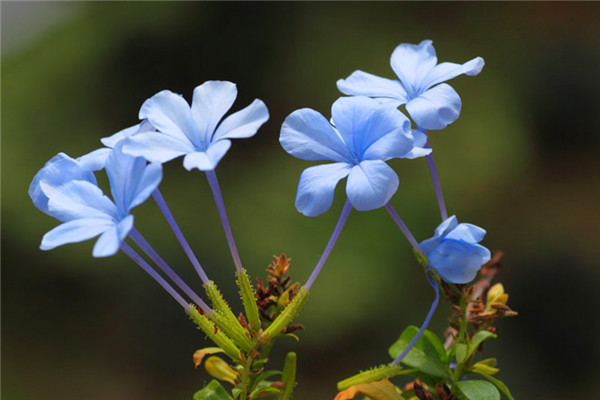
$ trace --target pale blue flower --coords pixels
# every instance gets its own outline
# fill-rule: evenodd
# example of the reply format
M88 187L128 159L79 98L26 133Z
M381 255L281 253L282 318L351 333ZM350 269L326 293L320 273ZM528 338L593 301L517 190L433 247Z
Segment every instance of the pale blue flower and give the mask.
M316 216L328 210L332 204L335 187L340 180L348 176L346 191L349 200L354 208L361 211L370 210L384 206L396 191L398 186L398 176L384 161L394 158L413 158L429 154L431 150L415 147L409 120L396 108L384 105L372 99L358 96L338 99L332 106L332 123L315 110L306 108L295 111L288 116L281 127L280 143L287 152L296 157L309 161L330 160L334 163L309 167L301 175L295 204L298 211L307 216Z
M481 57L477 57L463 64L458 64L446 62L438 64L436 54L431 40L424 40L419 45L409 44L400 44L391 55L391 67L399 79L393 80L380 77L358 70L352 73L348 78L338 80L337 87L343 93L349 95L362 95L377 98L381 101L388 101L398 106L404 104L411 117L420 128L427 129L442 129L457 119L460 113L461 105L461 99L454 89L444 82L462 74L471 76L479 74L484 65L484 61Z
M124 151L130 154L145 157L148 161L163 163L180 156L184 156L183 166L189 170L196 168L203 171L214 170L220 160L231 146L231 139L252 137L269 118L268 110L262 100L256 99L247 107L230 115L221 121L223 117L231 107L237 96L237 89L235 84L225 81L208 81L194 89L191 107L183 97L167 90L162 91L149 99L142 105L139 115L139 119L146 119L158 131L154 132L140 132L130 136L124 142Z
M444 280L451 283L462 284L472 281L483 264L490 260L490 251L485 247L478 244L484 237L486 233L484 229L468 223L458 223L456 217L452 216L443 222L436 228L434 236L420 243L419 247L428 258L429 263Z
M130 213L132 209L146 200L157 187L162 177L162 166L158 163L147 164L143 158L138 158L122 153L120 145L110 152L105 164L105 169L109 179L113 201L103 194L102 190L97 186L95 180L85 175L80 180L76 178L56 187L48 194L47 209L50 215L64 222L44 235L40 248L46 251L62 245L87 240L100 235L93 249L93 256L98 257L110 256L117 252L121 243L133 227L133 217ZM42 175L39 186L43 188L49 185ZM65 163L65 173L73 166ZM52 164L57 168L61 166Z

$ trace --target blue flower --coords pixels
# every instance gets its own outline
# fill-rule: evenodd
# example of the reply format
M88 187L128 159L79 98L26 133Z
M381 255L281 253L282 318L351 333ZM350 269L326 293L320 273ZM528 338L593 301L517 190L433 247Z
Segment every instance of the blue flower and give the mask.
M481 266L490 260L490 250L478 244L484 238L486 231L474 225L466 223L458 223L456 217L452 216L443 222L436 228L434 236L420 243L419 247L427 257L430 264L445 281L458 284L468 283L474 279Z
M43 192L48 196L47 213L64 223L53 229L44 235L40 248L46 251L62 245L87 240L100 235L93 249L93 257L103 257L115 254L118 250L121 243L133 227L133 217L130 213L132 209L146 200L157 187L162 177L162 166L158 163L147 164L143 158L138 158L122 153L120 145L110 152L106 160L105 167L109 180L114 202L106 196L89 175L83 175L80 180L68 170L73 167L69 163L51 164L55 168L64 167L64 172L74 178L63 184L55 186L51 192ZM43 188L55 182L51 179L46 180L41 176L38 184Z
M442 129L457 119L460 113L461 105L461 99L454 89L447 84L442 83L459 75L464 74L471 76L479 74L484 65L484 61L481 57L477 57L461 65L447 62L437 64L437 57L431 40L424 40L419 45L407 44L400 44L391 55L391 66L400 80L392 80L373 75L359 70L352 73L348 78L338 80L337 87L343 93L349 95L362 95L377 98L382 101L389 101L398 106L406 103L406 110L418 126L425 129Z
M74 159L64 153L59 153L46 163L44 167L35 175L30 185L28 193L36 207L46 214L50 214L48 207L48 202L49 198L58 188L71 181L75 180L86 181L96 185L96 178L93 171L98 170L103 168L106 155L105 149L99 149L80 158Z
M151 126L156 128L157 132L140 132L130 136L124 142L124 151L135 156L141 156L152 162L163 163L178 157L184 155L184 167L189 170L196 168L203 171L213 170L231 146L231 139L252 137L269 118L268 110L262 100L256 99L247 107L221 120L225 114L231 107L237 96L237 89L235 84L225 81L208 81L194 89L191 107L183 97L167 90L162 91L147 100L140 109L139 118L148 120Z
M396 108L387 106L366 97L339 98L332 106L332 123L315 110L306 108L295 111L288 116L281 127L280 143L287 152L296 157L309 161L330 160L334 163L309 167L301 175L295 204L298 211L307 216L316 216L328 210L332 204L335 187L340 180L347 176L346 193L353 207L361 211L374 209L384 206L396 191L398 186L398 178L394 171L384 162L393 158L413 158L429 154L431 150L415 147L409 120Z

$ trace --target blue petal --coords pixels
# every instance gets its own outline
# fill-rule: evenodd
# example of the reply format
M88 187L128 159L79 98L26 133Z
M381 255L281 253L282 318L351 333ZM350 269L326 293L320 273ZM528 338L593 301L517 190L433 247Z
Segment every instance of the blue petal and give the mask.
M287 117L282 125L280 136L280 143L285 150L290 154L298 158L311 161L322 160L329 160L341 162L347 162L351 157L346 146L339 135L323 115L312 109L304 108L293 112Z
M414 142L414 147L407 153L402 158L412 159L428 155L432 152L432 149L428 147L427 142L427 135L419 130L412 129L411 132Z
M229 116L220 124L211 140L214 141L225 139L247 138L255 135L258 130L269 118L268 109L262 100L255 99L249 106Z
M399 100L399 105L406 103L407 99L405 89L398 80L392 80L384 78L361 71L357 70L345 79L341 79L337 81L337 87L343 94L357 96L357 95L380 98L387 98Z
M45 250L50 250L56 247L66 244L84 241L94 237L105 231L114 227L114 223L111 219L103 218L82 218L63 223L45 234L40 245L40 249Z
M461 102L460 98L454 89L446 84L441 84L428 90L406 104L407 111L418 126L425 129L442 129L457 119L460 113L461 107Z
M384 206L391 198L396 191L399 183L396 173L384 161L378 160L368 160L362 162L351 169L348 179L346 190L348 198L354 208L360 211L365 211L375 209Z
M124 129L108 137L102 138L101 141L106 147L113 148L120 142L125 139L133 135L144 132L153 132L157 130L150 124L146 118L138 124Z
M214 170L221 159L229 149L231 146L231 141L227 140L220 140L210 145L211 146L204 152L196 152L187 154L184 159L183 164L186 169L189 170L196 168L202 171Z
M442 239L449 233L458 226L457 218L453 215L441 223L435 230L434 235L432 238L422 241L419 245L420 249L424 252L425 255L429 255L441 242Z
M460 241L448 239L444 239L428 257L429 262L446 282L461 284L467 283L473 280L482 265L490 260L490 253L488 249L480 245L476 244L467 243Z
M106 160L112 149L104 148L100 148L78 158L77 160L83 168L89 171L97 171L103 169L105 165Z
M120 245L127 235L133 226L133 216L129 215L115 226L114 225L105 231L98 239L93 249L93 257L104 257L111 256L117 253Z
M182 155L197 151L195 146L186 138L182 139L159 132L146 132L131 136L123 141L123 152L135 156L140 156L151 162L156 162L163 163L169 161Z
M135 186L133 190L130 199L128 211L144 202L159 185L162 179L162 165L159 163L151 163L146 165L140 177L139 175L132 177L135 181Z
M473 76L479 74L485 64L483 58L477 57L463 64L458 64L446 62L436 65L425 77L422 84L424 88L428 88L437 84L444 82L462 74L469 76Z
M346 163L335 163L315 166L305 169L301 175L295 203L297 210L306 216L314 217L327 211L332 205L335 188L339 181L348 175L351 167Z
M82 167L80 163L63 153L59 153L45 164L43 168L36 173L29 187L28 193L36 207L46 214L50 214L48 208L48 198L59 188L63 185L73 180L81 180L90 182L96 185L96 179L93 172Z
M72 181L62 186L52 194L48 203L49 214L61 221L68 221L76 219L84 219L88 218L103 219L119 218L120 215L116 206L96 185L86 181Z
M434 68L437 63L436 53L431 40L423 40L419 45L407 44L400 44L393 52L391 56L390 63L392 68L399 78L406 91L409 99L416 95L424 89L420 85L421 80Z
M460 223L456 228L446 235L447 239L461 240L466 242L475 243L479 243L484 237L487 232L483 229L474 225L466 223Z
M210 142L214 132L219 122L225 114L232 106L237 96L237 89L234 83L226 81L207 81L194 89L192 105L191 108L192 114L202 141L206 143Z
M178 139L183 142L190 141L198 145L200 137L195 127L190 107L183 97L168 90L163 90L144 102L140 110L139 115L139 119L148 119L151 125L161 132L167 135Z

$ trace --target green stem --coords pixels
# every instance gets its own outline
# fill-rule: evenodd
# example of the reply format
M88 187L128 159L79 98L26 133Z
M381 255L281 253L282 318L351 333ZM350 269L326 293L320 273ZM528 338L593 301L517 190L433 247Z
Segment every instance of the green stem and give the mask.
M252 365L254 361L254 357L249 355L243 368L239 386L241 390L240 396L240 400L247 400L248 393L249 379L250 372Z
M460 299L460 307L462 312L461 315L459 331L458 337L455 343L455 347L459 343L463 344L468 345L468 340L467 329L468 323L467 318L467 301L464 295L461 294ZM462 377L464 369L464 364L460 364L456 366L455 375L455 382L458 382Z

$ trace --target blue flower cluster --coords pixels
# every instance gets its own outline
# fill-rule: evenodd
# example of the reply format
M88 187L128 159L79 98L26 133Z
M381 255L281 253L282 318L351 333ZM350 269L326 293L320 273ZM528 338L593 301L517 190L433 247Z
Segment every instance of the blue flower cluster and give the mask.
M444 128L458 118L462 102L455 90L444 82L461 74L477 75L485 64L480 57L463 64L438 63L432 41L426 40L417 45L401 44L392 52L391 65L398 79L387 79L359 71L337 82L338 90L351 97L341 97L332 104L331 120L309 107L294 111L282 123L279 142L288 153L303 160L332 162L309 167L301 174L295 203L298 211L307 216L317 216L327 211L332 205L335 188L340 180L347 177L346 190L347 204L334 233L338 236L351 209L365 211L386 207L417 251L425 254L431 267L447 282L464 283L472 280L482 264L490 259L489 251L479 244L486 231L471 224L458 224L455 217L445 218L432 237L418 245L389 203L399 186L398 176L386 162L391 159L427 157L430 168L434 166L427 130ZM43 250L100 236L92 250L95 257L111 256L119 250L132 254L125 240L128 236L166 271L170 270L133 227L132 209L153 195L194 265L205 281L205 275L175 223L158 189L162 176L162 164L183 155L183 165L187 170L196 169L205 172L214 195L236 266L240 270L241 266L214 171L217 165L231 146L231 139L252 137L270 116L262 100L255 99L250 105L225 117L237 97L236 84L224 81L208 81L194 89L191 106L183 97L168 90L161 91L144 102L139 112L140 123L103 139L104 147L76 159L61 153L50 160L34 177L29 193L36 207L63 223L43 236L41 246ZM110 182L111 199L98 187L95 174L104 169ZM431 169L439 202L443 203L436 174ZM332 238L324 254L328 255L335 242ZM411 119L400 110L402 105ZM319 261L320 270L326 257Z

